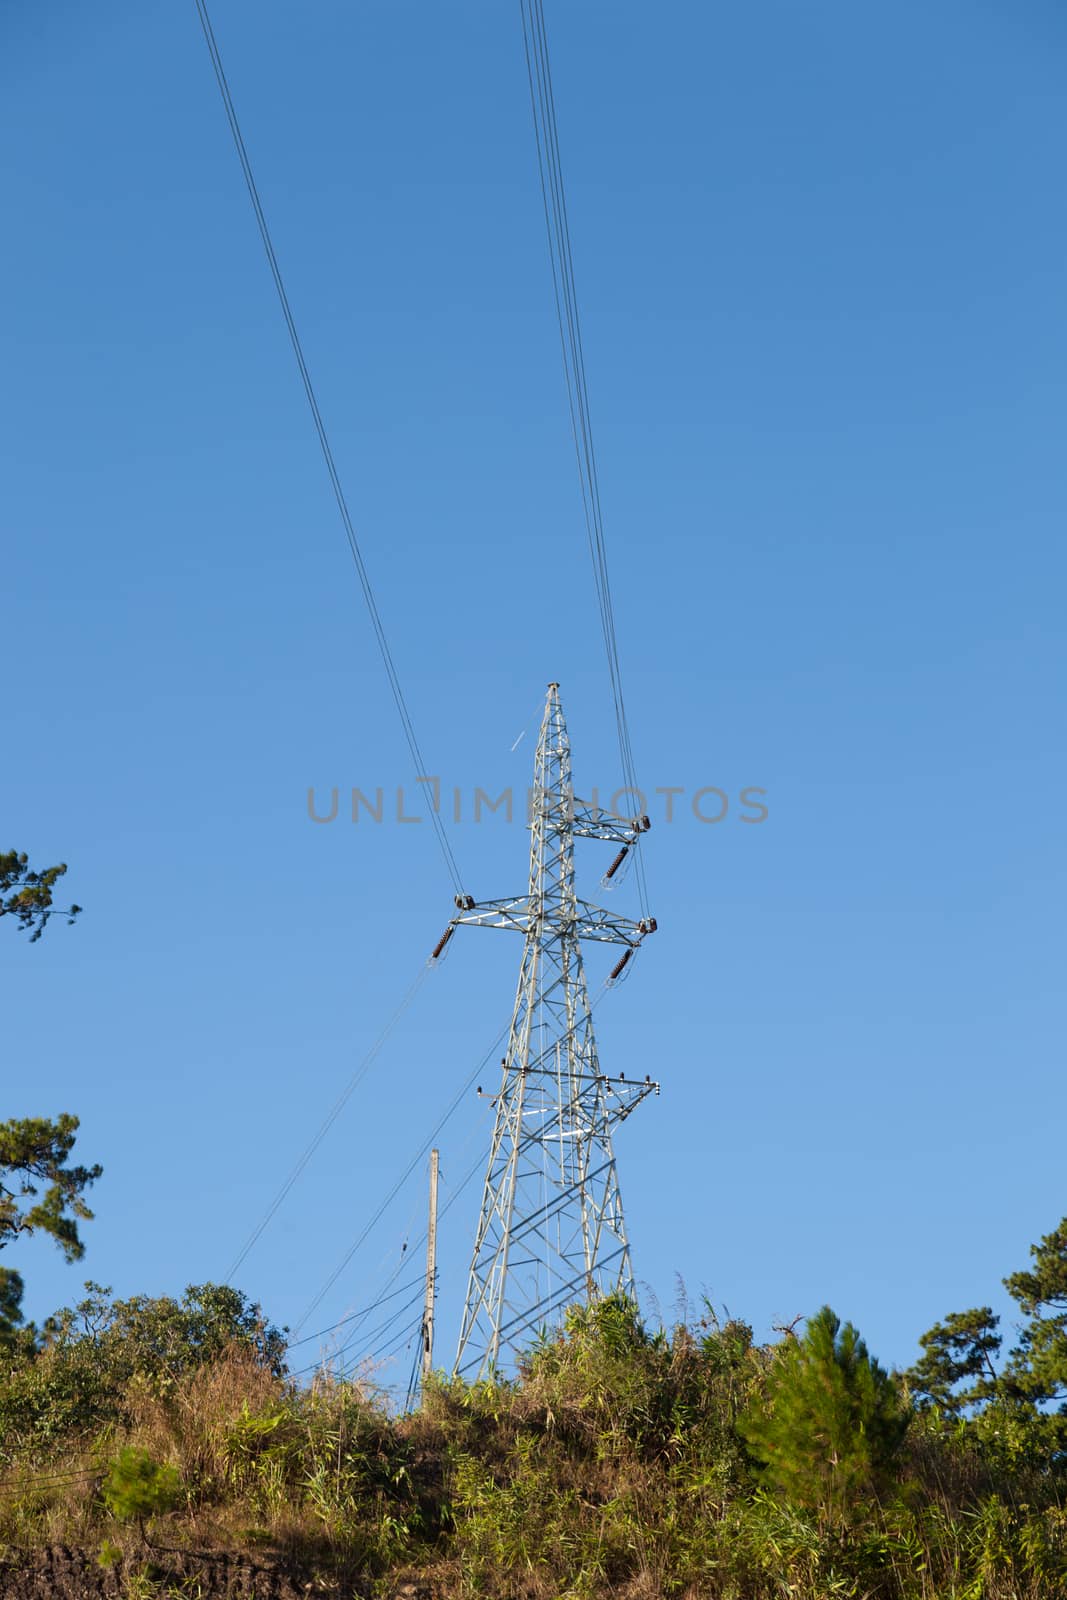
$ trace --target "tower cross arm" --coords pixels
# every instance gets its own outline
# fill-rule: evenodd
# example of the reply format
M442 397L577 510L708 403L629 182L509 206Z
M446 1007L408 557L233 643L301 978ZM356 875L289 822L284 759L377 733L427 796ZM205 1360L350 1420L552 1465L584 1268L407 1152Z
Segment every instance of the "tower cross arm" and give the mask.
M469 896L457 897L458 909L434 951L432 959L438 958L458 926L474 926L507 929L528 935L535 919L544 932L552 931L593 942L623 945L629 950L635 950L646 935L656 930L655 918L648 918L636 922L579 899L573 900L574 916L551 909L535 918L533 896L525 895L476 902Z
M526 934L529 930L531 898L530 894L477 902L468 894L459 894L455 898L458 913L450 920L430 956L430 964L438 962L459 925L468 925L508 929Z
M476 902L467 897L453 921L453 925L465 925L511 929L525 934L528 930L530 918L531 897L527 894Z
M647 817L624 818L584 801L574 798L568 807L574 837L599 839L627 846L632 845L642 833L648 830L649 822Z
M574 934L581 940L621 944L635 950L646 935L656 930L656 919L650 918L635 922L582 900L575 901L576 916L573 928Z

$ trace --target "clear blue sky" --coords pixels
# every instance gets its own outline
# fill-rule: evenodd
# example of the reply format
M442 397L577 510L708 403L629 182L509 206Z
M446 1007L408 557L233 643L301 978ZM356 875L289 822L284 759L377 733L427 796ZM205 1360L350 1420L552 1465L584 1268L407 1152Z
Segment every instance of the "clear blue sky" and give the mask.
M648 784L767 789L765 824L657 820L646 855L658 936L598 1014L604 1062L665 1085L619 1132L619 1163L639 1276L670 1315L677 1274L758 1329L830 1301L889 1363L909 1361L919 1333L948 1310L1003 1299L998 1282L1064 1211L1063 634L1067 329L1064 312L1067 19L1053 0L729 5L552 0L547 7L622 657L638 768ZM411 774L289 352L191 1L91 6L9 0L1 20L5 333L1 406L5 732L1 844L67 862L84 918L30 946L4 926L4 1115L80 1113L83 1157L105 1164L84 1267L68 1269L42 1241L13 1250L35 1316L74 1296L86 1274L131 1294L220 1277L442 931L452 894L427 825L310 824L306 789L395 787ZM582 788L617 782L618 766L562 386L516 4L215 0L215 24L350 500L428 763L451 786L526 784L544 683L561 680ZM519 943L472 931L456 942L238 1278L278 1321L295 1321L508 1016ZM424 1205L421 1168L316 1314L325 1324L375 1293ZM466 884L480 898L523 888L526 836L519 825L464 820L452 833ZM450 1356L477 1195L472 1185L444 1222L442 1357ZM486 1140L485 1111L469 1097L441 1138L445 1178L454 1186ZM584 889L594 899L605 856L591 845Z

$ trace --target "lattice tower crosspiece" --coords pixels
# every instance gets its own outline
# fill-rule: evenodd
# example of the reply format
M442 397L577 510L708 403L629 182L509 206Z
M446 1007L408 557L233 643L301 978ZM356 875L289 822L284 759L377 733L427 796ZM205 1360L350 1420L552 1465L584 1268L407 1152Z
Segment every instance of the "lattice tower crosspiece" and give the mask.
M625 947L607 982L614 982L655 923L650 917L636 923L579 899L575 887L574 839L608 840L619 850L606 875L612 875L649 825L647 816L624 819L573 797L570 745L557 683L550 685L537 745L531 802L529 890L524 896L478 902L458 895L457 911L433 953L436 958L459 925L510 929L525 936L518 987L495 1107L494 1128L454 1370L468 1376L493 1370L568 1304L620 1291L633 1294L632 1267L611 1132L658 1083L606 1076L600 1068L582 953L583 942L606 943Z

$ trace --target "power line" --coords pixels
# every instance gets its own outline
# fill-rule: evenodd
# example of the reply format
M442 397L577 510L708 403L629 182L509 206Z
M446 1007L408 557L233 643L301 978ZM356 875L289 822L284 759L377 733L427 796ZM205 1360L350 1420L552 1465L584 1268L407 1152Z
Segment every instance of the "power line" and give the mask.
M322 1329L316 1334L308 1335L296 1340L290 1341L289 1348L295 1348L333 1331L355 1319L361 1320L398 1294L403 1293L406 1285L391 1294L387 1292L408 1263L409 1258L406 1251L397 1263L383 1286L382 1292L362 1311L348 1314L337 1322ZM483 1154L479 1153L456 1189L452 1191L439 1213L442 1220L459 1200L485 1162ZM431 1134L429 1143L431 1143L450 1116L464 1093L468 1091L478 1072L484 1068L505 1035L503 1030L498 1036L472 1074L465 1087ZM417 1156L406 1170L404 1176L394 1187L389 1198L394 1197L403 1183L410 1174L418 1159ZM419 1250L426 1240L425 1228L414 1242L412 1253ZM362 1237L353 1248L343 1265L347 1265L362 1239ZM338 1273L325 1288L324 1294L335 1280Z
M195 2L228 122L291 343L328 474L405 739L412 759L417 779L423 779L428 770L424 762L349 509L276 254L205 0ZM457 893L462 891L459 869L439 811L432 798L427 794L428 810L446 866Z
M409 1293L409 1298L365 1335L362 1347L366 1354L373 1356L377 1354L372 1342L394 1327L395 1323L420 1302L424 1291L420 1281L410 1280L397 1293ZM348 1363L348 1352L356 1341L354 1333L333 1359L337 1361L342 1372ZM312 1363L290 1376L299 1377L311 1371L320 1370L324 1363L320 1360Z
M420 1378L420 1370L423 1353L423 1345L421 1339L419 1344L415 1347L405 1395L404 1408L405 1412L409 1412L413 1409L415 1398L419 1390Z
M217 41L205 0L194 0L228 122L324 460L400 722L419 779L424 777L426 768L353 523L263 207ZM232 1279L279 1209L408 1005L425 976L423 970L350 1083L300 1158L231 1266L226 1281ZM454 888L461 892L462 884L456 860L437 805L427 786L423 784L430 818Z
M363 1336L362 1348L367 1357L387 1353L376 1349L374 1342L394 1327L398 1320L415 1306L421 1303L424 1291L424 1286L420 1281L416 1286L412 1296L386 1319L371 1329L369 1333ZM355 1342L355 1334L348 1341L341 1353L341 1359L345 1357ZM420 1309L418 1319L421 1323L422 1314Z
M102 1465L95 1468L72 1470L67 1472L28 1478L12 1478L0 1481L0 1491L11 1489L20 1492L41 1489L59 1488L78 1482L86 1481L98 1477L106 1468Z
M364 1318L383 1304L408 1290L410 1285L406 1284L390 1294L383 1293L366 1307L347 1314L336 1322L314 1333L289 1342L286 1349L291 1350L320 1338L355 1320ZM389 1279L386 1288L393 1280Z
M508 1033L507 1024L497 1035L483 1057L474 1068L432 1130L359 1234L341 1261L317 1293L297 1323L296 1328L297 1333L321 1303L416 1167L429 1150L438 1136Z
M423 1287L420 1281L410 1280L397 1293L409 1293L409 1299L372 1329L365 1337L367 1342L364 1348L373 1355L371 1342L393 1327L397 1320L403 1316L422 1299ZM353 1335L333 1358L340 1366L342 1373L346 1364L347 1352L352 1346L355 1336ZM294 1379L303 1376L309 1372L321 1370L324 1362L320 1359L291 1374Z
M406 1283L390 1293L392 1285L416 1252L420 1250L426 1239L425 1228L412 1246L412 1257L404 1253L385 1282L381 1293L365 1308L348 1314L313 1334L289 1342L287 1349L294 1349L335 1331L354 1321L362 1321L380 1306L409 1291L411 1283ZM484 1164L484 1155L480 1152L459 1184L451 1193L440 1211L440 1219L444 1218L461 1197ZM295 1377L313 1369L319 1364L314 1363L310 1366L290 1375Z
M588 539L614 705L622 771L626 787L639 792L624 698L604 531L599 479L590 411L583 342L576 288L553 87L542 0L519 0L539 171L566 385ZM633 850L639 899L644 916L648 914L647 889L639 840Z
M389 1346L377 1355L377 1359L382 1362L387 1360L404 1346L418 1337L423 1324L422 1311L393 1341Z
M229 1284L302 1174L341 1112L378 1057L385 1044L414 1000L430 970L430 964L424 963L399 1005L359 1065L317 1132L305 1149L258 1224L235 1259L224 1281Z
M369 1220L363 1227L341 1261L318 1291L296 1325L297 1334L331 1289L435 1141L509 1032L510 1023L502 1028ZM387 1293L410 1259L405 1252L384 1284L382 1293L362 1311L351 1313L313 1334L291 1340L288 1348L296 1348L355 1320L360 1321L396 1295ZM456 1190L451 1193L440 1213L442 1219L460 1198L483 1164L483 1156L479 1154ZM609 990L606 981L591 1001L590 1012L595 1011ZM415 1242L414 1249L418 1249L425 1240L425 1229ZM291 1375L296 1377L315 1368L315 1363Z
M443 1220L451 1208L460 1198L484 1163L484 1156L480 1153L461 1182L440 1209L439 1220ZM396 1266L383 1288L388 1290L406 1264L409 1258L405 1256ZM425 1228L414 1242L412 1254L420 1250L426 1241L427 1232ZM401 1288L390 1295L382 1294L375 1305L380 1304L405 1291ZM344 1348L348 1349L353 1341L351 1337ZM377 1307L372 1305L371 1310Z
M582 341L542 0L520 0L541 184L572 425L595 582L611 682L624 778L628 787L636 790L635 769L623 694ZM223 104L334 495L403 732L418 778L425 778L425 765L348 506L271 236L205 0L195 2ZM302 1156L236 1259L230 1275L237 1271L304 1170L407 1004L410 993ZM480 1063L402 1176L379 1207L297 1325L297 1332L323 1299L453 1113L484 1064ZM427 795L430 817L455 890L463 890L458 868L438 807ZM643 864L639 849L633 853L642 908L647 911ZM506 1028L490 1048L490 1055L507 1032Z

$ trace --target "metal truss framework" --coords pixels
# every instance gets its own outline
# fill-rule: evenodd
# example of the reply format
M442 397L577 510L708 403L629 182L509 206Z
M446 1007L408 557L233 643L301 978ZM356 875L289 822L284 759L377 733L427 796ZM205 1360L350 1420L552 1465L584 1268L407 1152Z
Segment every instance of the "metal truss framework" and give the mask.
M611 877L649 824L647 816L624 820L573 798L571 751L557 683L550 685L537 746L532 807L529 889L526 895L480 902L458 895L458 910L435 949L436 958L459 925L510 929L524 934L524 949L499 1093L494 1097L495 1121L455 1366L460 1374L486 1373L567 1304L620 1290L633 1293L633 1277L611 1133L659 1084L608 1077L600 1070L582 954L583 940L625 947L607 982L615 981L646 935L656 930L654 918L634 923L576 897L573 841L578 838L604 840L620 847L606 875Z

